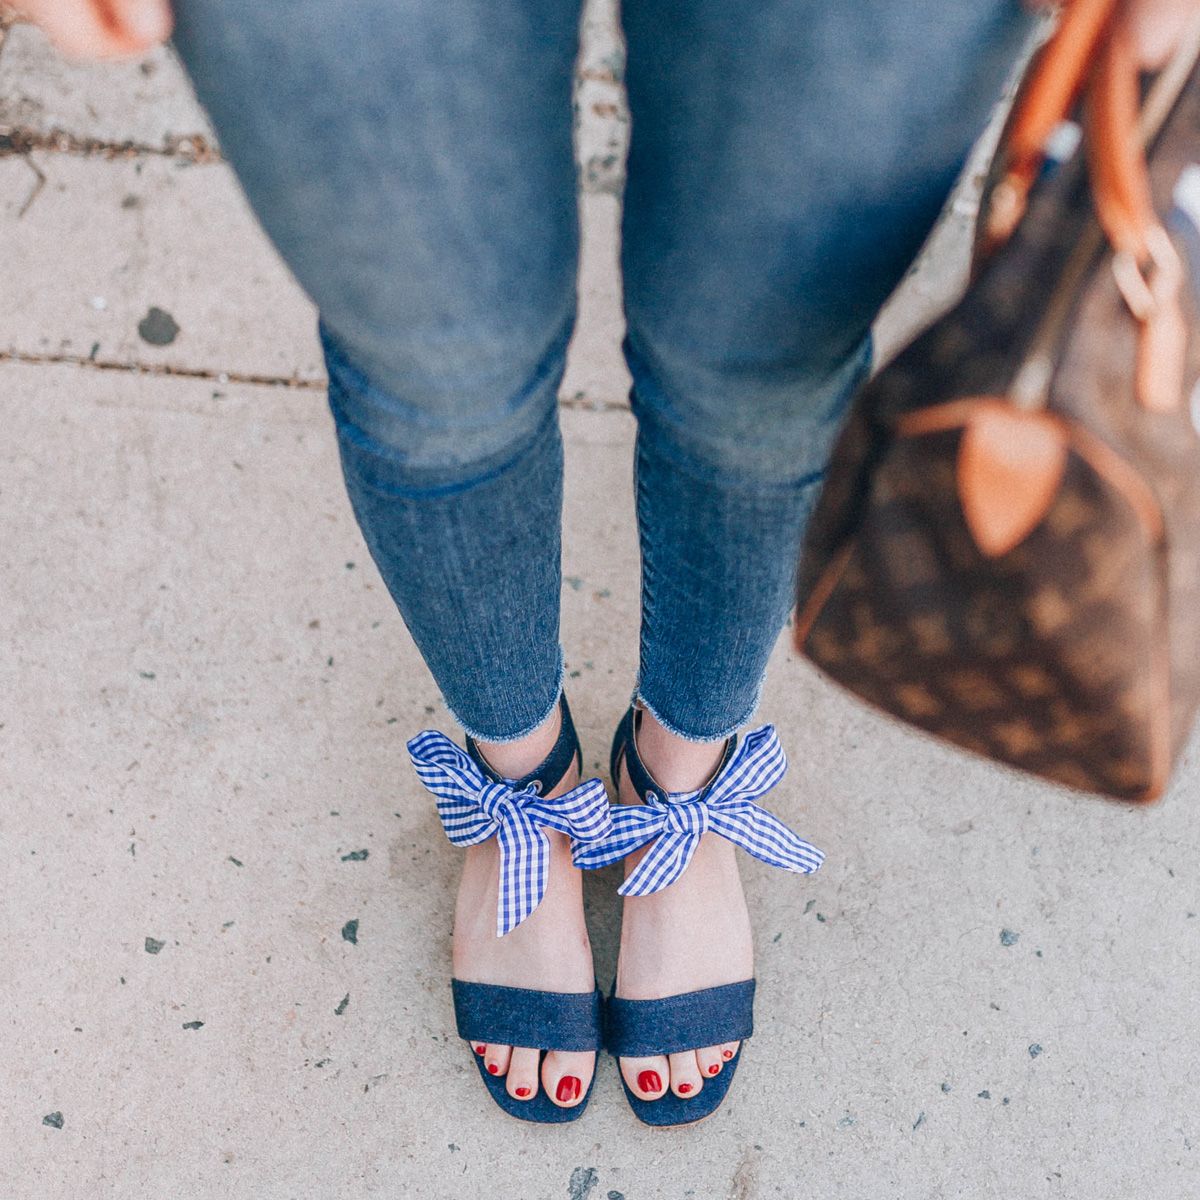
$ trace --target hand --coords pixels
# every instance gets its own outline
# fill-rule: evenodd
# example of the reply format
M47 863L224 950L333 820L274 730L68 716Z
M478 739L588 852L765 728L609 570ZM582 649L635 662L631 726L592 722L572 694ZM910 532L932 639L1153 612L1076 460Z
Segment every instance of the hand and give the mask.
M1157 70L1164 66L1178 45L1189 22L1200 13L1200 0L1124 0L1119 17L1131 31L1138 55L1140 65L1143 70ZM1030 6L1037 9L1061 7L1062 0L1029 0Z
M1164 66L1178 45L1188 24L1200 14L1200 0L1128 0L1123 18L1132 33L1142 69L1157 70Z
M166 40L172 29L172 15L169 0L10 0L16 10L43 30L58 50L69 58L111 59L141 54Z

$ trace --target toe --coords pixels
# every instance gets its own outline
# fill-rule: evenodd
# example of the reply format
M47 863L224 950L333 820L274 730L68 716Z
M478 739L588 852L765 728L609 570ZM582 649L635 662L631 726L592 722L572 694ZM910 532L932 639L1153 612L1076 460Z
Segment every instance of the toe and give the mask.
M591 1081L595 1063L595 1052L552 1051L547 1053L542 1066L541 1076L542 1084L547 1096L559 1107L573 1107L581 1102L586 1094Z
M703 1078L707 1079L715 1076L720 1073L723 1064L722 1049L719 1045L700 1049L695 1052L699 1069Z
M668 1060L664 1055L653 1057L629 1057L620 1059L620 1068L626 1084L635 1095L644 1100L656 1100L664 1094L670 1081L670 1069Z
M740 1043L738 1042L724 1043L720 1048L721 1056L723 1063L727 1063L734 1058L737 1053Z
M695 1096L703 1086L703 1081L695 1050L669 1055L671 1079L671 1089L677 1095L685 1099Z
M511 1057L511 1046L495 1045L487 1044L483 1057L485 1068L491 1075L502 1076L507 1072Z
M538 1073L540 1057L540 1050L521 1047L513 1047L507 1073L506 1086L508 1094L518 1100L530 1100L536 1095L538 1088Z

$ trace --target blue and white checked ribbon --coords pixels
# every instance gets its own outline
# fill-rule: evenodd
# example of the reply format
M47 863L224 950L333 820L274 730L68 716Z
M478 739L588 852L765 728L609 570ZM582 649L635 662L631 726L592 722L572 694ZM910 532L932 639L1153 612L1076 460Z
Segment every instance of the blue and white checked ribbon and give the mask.
M705 790L661 796L648 791L645 805L614 805L611 835L574 852L574 863L581 868L597 868L613 863L653 839L659 839L617 891L622 895L641 896L661 890L677 880L689 865L703 833L712 830L769 864L805 874L816 870L824 860L824 854L753 802L772 788L786 773L786 758L772 724L748 733L720 775Z
M573 837L573 845L604 837L611 829L610 808L604 787L599 779L590 779L564 794L550 799L540 797L532 785L518 793L509 784L490 782L467 753L440 732L427 729L407 744L417 775L436 798L437 810L448 837L455 846L468 847L496 835L500 854L500 870L496 936L506 935L534 911L545 894L550 866L550 843L538 826L546 826Z

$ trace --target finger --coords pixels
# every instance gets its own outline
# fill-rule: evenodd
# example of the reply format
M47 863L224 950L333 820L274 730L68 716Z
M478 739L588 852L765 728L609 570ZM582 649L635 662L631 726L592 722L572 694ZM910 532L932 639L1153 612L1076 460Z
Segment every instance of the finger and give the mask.
M1163 67L1180 43L1189 25L1197 16L1197 7L1192 0L1137 0L1125 9L1124 18L1130 32L1140 65L1144 70L1155 70Z
M143 53L168 38L172 27L172 13L168 0L18 0L17 9L45 32L57 49L67 57L97 59L119 58Z
M113 6L118 12L126 36L139 43L142 49L146 49L166 41L170 36L173 25L173 14L169 0L118 0Z

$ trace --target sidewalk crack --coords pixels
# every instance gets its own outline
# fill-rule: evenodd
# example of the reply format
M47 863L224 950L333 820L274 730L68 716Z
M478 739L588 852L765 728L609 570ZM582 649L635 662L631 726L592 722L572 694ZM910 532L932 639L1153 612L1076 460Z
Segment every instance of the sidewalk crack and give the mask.
M0 362L13 362L28 365L69 365L87 369L143 375L169 376L210 381L222 384L248 384L260 386L284 387L300 390L324 390L328 387L326 379L304 379L294 376L277 376L264 374L220 371L201 368L189 368L166 364L104 360L89 356L65 354L38 354L11 350L0 352Z
M29 169L34 173L35 179L26 198L17 211L16 219L20 219L26 214L33 202L46 184L46 177L28 153L21 156Z
M88 356L61 353L41 354L14 350L0 351L0 363L11 362L27 365L65 365L100 371L202 380L222 384L243 384L304 390L325 391L328 385L326 378L314 379L243 372L232 372L201 368L190 368L167 364L105 360L94 357L96 350L95 346ZM591 399L581 394L570 397L560 397L558 402L561 409L604 412L629 410L629 402L604 399Z
M74 135L56 128L48 132L22 126L0 126L0 158L22 155L27 157L33 151L44 151L86 157L99 157L107 159L126 159L145 156L167 157L198 166L225 162L212 139L202 132L165 138L160 147L130 140L116 141Z

